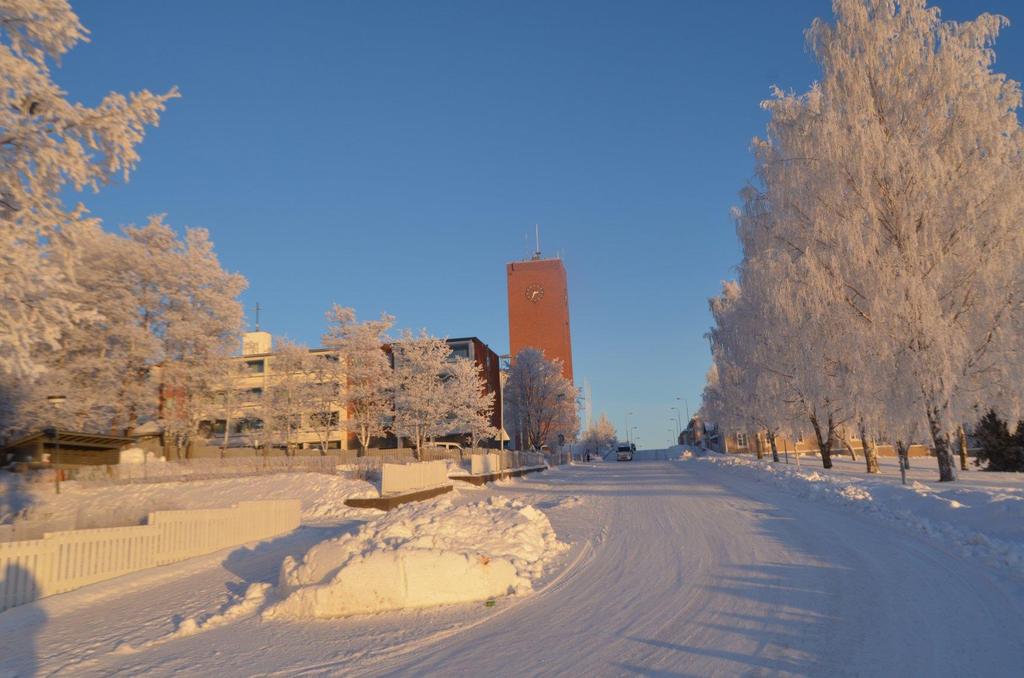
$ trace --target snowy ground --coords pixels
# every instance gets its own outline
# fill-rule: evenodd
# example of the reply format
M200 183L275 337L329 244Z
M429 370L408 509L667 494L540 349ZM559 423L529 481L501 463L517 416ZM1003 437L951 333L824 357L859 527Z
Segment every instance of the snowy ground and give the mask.
M144 523L149 511L225 507L242 500L301 498L303 521L344 519L354 512L342 503L347 497L376 496L376 489L369 483L344 477L313 473L288 473L202 481L111 485L71 482L63 482L60 495L56 494L51 483L25 483L23 474L0 473L0 523L31 524L33 532L120 526Z
M896 523L940 541L964 555L982 558L990 565L1006 568L1024 578L1024 474L973 471L961 472L956 483L938 483L937 461L933 458L913 458L906 485L902 485L896 460L883 459L881 474L866 474L863 460L855 462L848 457L833 460L834 468L826 470L821 467L819 458L804 459L799 470L795 465L775 464L749 456L709 454L701 461L729 467L754 479L777 484L788 492L817 501L846 506L855 511L862 511L873 517Z
M1016 574L907 525L793 489L807 480L765 480L765 471L700 459L662 461L676 453L638 453L636 462L581 464L478 490L459 490L453 508L488 501L528 503L546 514L558 538L571 546L548 563L528 594L497 598L492 608L478 602L424 609L304 621L261 618L244 594L258 584L275 585L285 556L299 559L322 540L359 531L366 524L363 516L329 525L305 526L291 535L103 583L0 613L0 673L94 675L176 674L205 675L653 675L1015 675L1024 664L1024 581Z

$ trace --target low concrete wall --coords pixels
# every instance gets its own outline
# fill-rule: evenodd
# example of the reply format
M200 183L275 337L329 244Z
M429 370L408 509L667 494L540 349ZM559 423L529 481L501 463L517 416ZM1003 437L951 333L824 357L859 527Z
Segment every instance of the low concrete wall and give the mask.
M466 475L452 476L452 480L460 481L479 486L498 480L523 476L528 474L547 470L548 466L539 466L516 469L505 470L492 473L476 475Z
M357 508L372 508L387 511L406 503L426 500L452 491L452 484L410 493L380 497L360 498L352 498L344 500L346 505Z
M175 562L232 546L289 532L299 526L300 500L243 501L229 508L150 512L147 525L45 533L41 539L0 543L0 611L46 597L143 569Z
M447 475L447 463L443 461L432 461L407 464L394 464L386 463L382 464L381 489L381 496L407 493L430 489L450 484Z

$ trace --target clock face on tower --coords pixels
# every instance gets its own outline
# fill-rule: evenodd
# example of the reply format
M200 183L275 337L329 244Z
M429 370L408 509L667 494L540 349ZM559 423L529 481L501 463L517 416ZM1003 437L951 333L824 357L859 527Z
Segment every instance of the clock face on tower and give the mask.
M539 301L544 296L544 289L542 285L538 284L530 284L525 291L525 295L528 300L535 303Z

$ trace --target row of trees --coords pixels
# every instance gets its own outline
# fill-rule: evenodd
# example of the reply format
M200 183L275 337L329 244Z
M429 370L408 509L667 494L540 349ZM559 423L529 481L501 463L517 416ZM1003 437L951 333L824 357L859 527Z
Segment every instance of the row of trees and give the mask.
M988 14L964 23L945 21L922 0L834 0L835 23L816 20L807 33L808 45L822 68L822 79L801 95L779 91L762 106L771 114L766 138L754 140L758 182L744 190L735 217L743 255L736 282L725 283L721 295L711 300L713 365L704 394L703 415L730 428L766 431L772 444L777 433L813 429L826 468L836 439L853 433L865 441L867 471L876 473L875 442L890 439L903 451L912 441L928 440L936 452L941 481L955 480L952 440L957 440L966 461L963 422L975 420L989 407L1014 421L1019 417L1024 311L1024 139L1018 115L1022 96L1019 84L994 71L993 43L1006 19Z
M81 203L69 209L61 198L67 190L98 189L119 176L126 179L139 160L137 149L148 127L156 126L168 100L178 97L176 89L160 95L145 91L124 95L112 92L93 108L69 101L52 79L50 67L88 34L65 1L0 0L0 295L0 436L55 419L82 430L120 432L160 413L152 366L165 364L163 380L173 388L189 393L211 373L208 367L234 349L243 315L237 298L246 280L221 269L206 230L193 228L180 235L156 216L144 227L126 227L120 235L104 231ZM67 395L67 409L59 414L45 411L47 394Z

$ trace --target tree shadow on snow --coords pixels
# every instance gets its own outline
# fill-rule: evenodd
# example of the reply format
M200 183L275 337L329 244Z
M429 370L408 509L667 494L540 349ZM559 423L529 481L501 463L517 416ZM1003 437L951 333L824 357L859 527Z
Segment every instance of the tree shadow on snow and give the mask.
M654 638L625 636L650 648L647 663L704 674L710 671L743 674L780 673L809 676L831 674L843 661L833 652L844 624L838 591L850 568L831 561L814 544L804 543L792 536L798 520L769 505L749 512L757 516L756 528L803 562L758 562L756 552L751 551L749 561L717 566L702 589L711 595L711 603ZM652 670L641 675L669 675Z
M742 674L780 673L809 676L822 674L825 668L821 665L820 641L837 630L839 620L819 611L827 606L828 590L817 582L842 574L828 567L772 563L734 565L715 575L715 580L723 583L706 587L716 601L687 619L679 629L678 637L690 642L674 640L671 629L656 639L625 635L630 639L653 649L648 661L656 666L667 665L674 670L691 668L695 674L704 675L709 671ZM683 675L644 669L636 671L642 675ZM765 605L771 612L764 614Z

